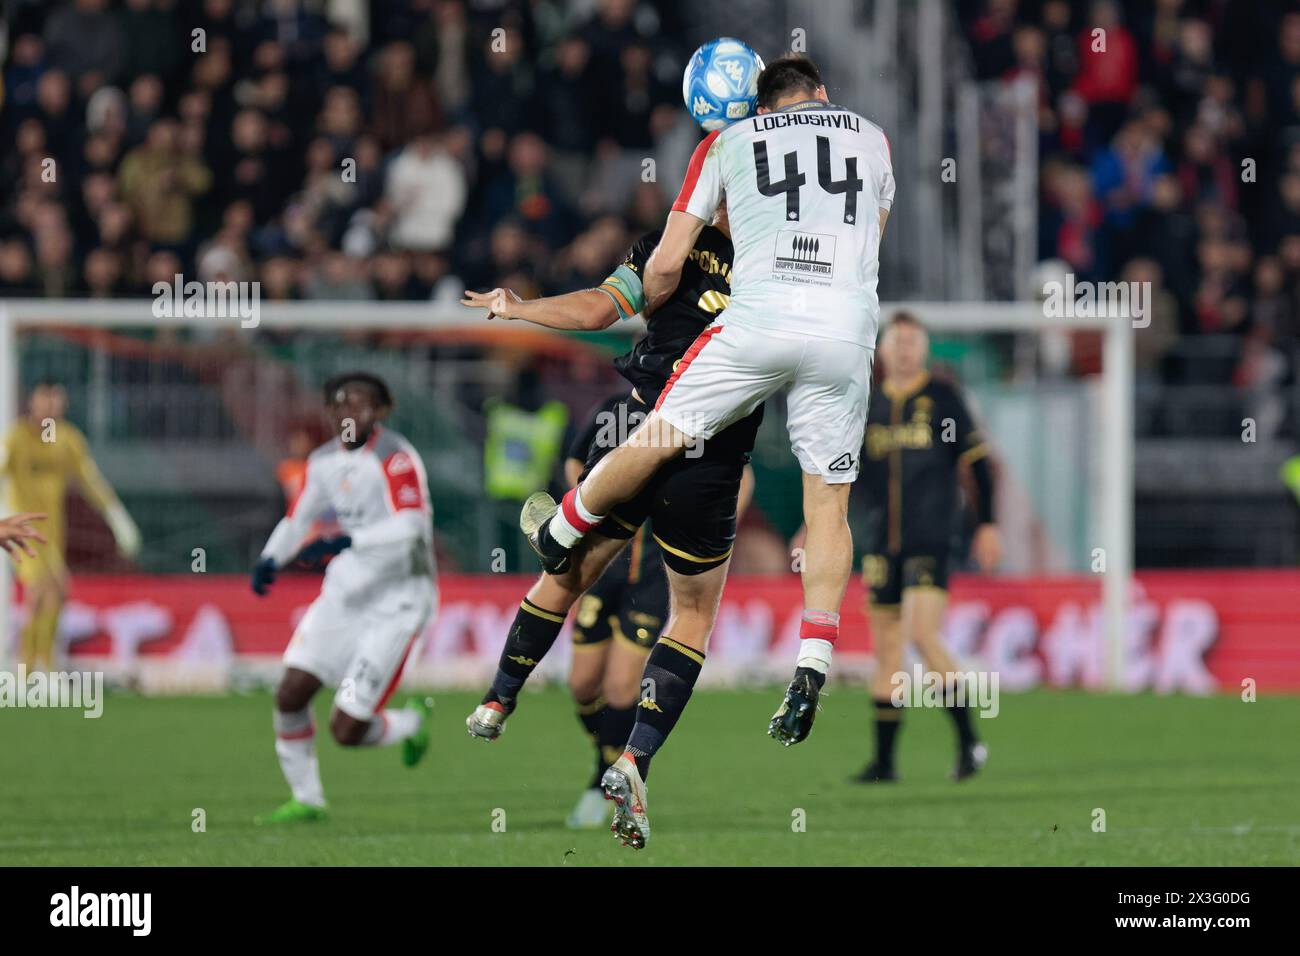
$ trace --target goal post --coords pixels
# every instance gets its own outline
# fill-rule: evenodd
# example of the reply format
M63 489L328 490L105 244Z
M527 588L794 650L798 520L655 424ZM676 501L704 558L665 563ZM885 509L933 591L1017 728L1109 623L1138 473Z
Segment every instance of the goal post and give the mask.
M1088 405L1097 446L1091 449L1099 492L1096 519L1085 535L1095 545L1075 565L1089 567L1100 576L1102 617L1105 639L1107 685L1118 690L1122 682L1125 633L1132 586L1134 510L1134 351L1132 322L1126 318L1046 315L1040 302L910 302L882 303L882 319L903 308L915 314L936 334L964 336L1092 331L1102 333L1102 361L1098 384L1099 402ZM6 429L20 410L20 337L26 333L63 328L138 331L144 329L202 330L240 340L261 330L314 333L404 332L472 330L478 335L499 336L503 345L516 342L525 328L532 337L564 334L532 329L516 322L487 322L471 311L450 303L262 302L256 310L256 327L243 328L238 317L220 319L168 314L168 310L155 310L155 299L110 300L11 299L0 303L0 423ZM12 589L9 562L0 563L0 657L12 646ZM629 337L643 328L638 320L619 324L597 337ZM1038 435L1050 451L1053 435Z

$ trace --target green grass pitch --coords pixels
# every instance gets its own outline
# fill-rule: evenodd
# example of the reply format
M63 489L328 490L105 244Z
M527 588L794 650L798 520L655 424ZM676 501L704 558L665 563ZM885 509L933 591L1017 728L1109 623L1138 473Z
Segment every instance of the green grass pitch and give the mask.
M344 751L325 736L317 740L331 820L290 829L255 828L251 819L288 796L273 753L269 695L174 698L108 697L102 719L86 720L76 711L0 710L0 864L9 865L792 865L1289 865L1300 861L1300 796L1294 750L1300 698L1110 696L1060 692L1003 695L999 717L977 721L992 754L984 774L959 786L945 779L952 760L951 725L940 711L909 711L900 741L901 784L873 788L848 783L867 757L869 703L863 690L833 688L808 742L786 750L764 735L780 691L700 691L657 761L650 782L651 843L643 852L622 848L607 831L573 833L561 824L589 772L589 751L565 694L557 688L527 695L503 738L490 745L468 739L462 723L475 698L467 693L437 694L432 749L414 771L400 765L398 749ZM1105 811L1106 833L1093 832L1094 807ZM206 813L206 832L192 832L194 809ZM318 728L324 728L328 698L319 699Z

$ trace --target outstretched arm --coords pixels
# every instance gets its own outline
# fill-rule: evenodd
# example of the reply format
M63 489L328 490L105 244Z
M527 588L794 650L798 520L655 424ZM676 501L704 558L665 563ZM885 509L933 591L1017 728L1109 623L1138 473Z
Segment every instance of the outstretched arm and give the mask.
M596 289L588 289L561 295L525 301L509 289L498 288L486 293L466 292L461 305L485 309L489 319L521 320L549 328L574 331L581 330L600 330L608 327L618 320L619 316L609 296Z

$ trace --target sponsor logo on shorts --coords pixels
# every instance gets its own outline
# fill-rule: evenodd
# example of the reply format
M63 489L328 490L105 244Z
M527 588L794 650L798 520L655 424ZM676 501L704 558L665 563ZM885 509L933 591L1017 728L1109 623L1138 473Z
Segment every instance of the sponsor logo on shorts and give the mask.
M830 285L833 277L836 238L832 235L810 233L794 230L784 230L778 233L772 272L775 278L785 281Z
M855 458L851 453L845 452L838 456L827 466L827 470L832 472L841 473L851 471L855 464Z

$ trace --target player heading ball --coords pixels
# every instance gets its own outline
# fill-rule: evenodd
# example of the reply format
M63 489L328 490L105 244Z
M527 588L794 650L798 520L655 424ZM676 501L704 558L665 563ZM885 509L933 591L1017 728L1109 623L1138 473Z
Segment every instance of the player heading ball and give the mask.
M801 466L807 527L803 625L795 676L768 730L785 745L803 741L810 732L839 628L839 610L852 568L852 542L847 520L848 489L857 475L868 407L869 373L877 334L879 247L895 190L888 140L881 129L854 112L830 103L818 69L806 56L783 55L765 69L758 80L759 114L707 135L695 150L661 238L644 271L645 315L649 318L675 291L694 243L723 200L727 205L734 249L730 304L721 320L700 333L660 395L643 428L673 428L690 438L707 440L748 415L778 389L788 388L788 428L792 449ZM680 452L671 442L641 443L634 437L602 459L558 507L540 493L526 502L520 525L550 573L570 566L572 548Z

